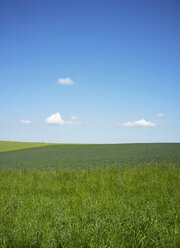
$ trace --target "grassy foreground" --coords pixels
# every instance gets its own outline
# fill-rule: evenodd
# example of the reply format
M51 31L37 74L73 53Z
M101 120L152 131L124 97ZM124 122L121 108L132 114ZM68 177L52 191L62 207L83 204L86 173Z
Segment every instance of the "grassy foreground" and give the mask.
M61 170L57 169L52 171L5 171L0 173L0 248L15 248L19 247L34 248L38 247L51 248L63 248L111 247L115 248L144 247L150 248L161 247L180 247L180 209L179 205L180 201L180 169L173 167L140 166L127 169L119 170L115 168L108 168L104 170Z

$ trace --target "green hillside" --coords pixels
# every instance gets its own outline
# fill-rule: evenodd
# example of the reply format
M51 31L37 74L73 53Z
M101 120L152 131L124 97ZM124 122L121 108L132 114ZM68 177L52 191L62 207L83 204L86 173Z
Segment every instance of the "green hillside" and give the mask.
M39 143L27 142L23 142L7 141L0 141L0 152L6 152L19 150L32 148L43 147L49 145L51 144L43 143Z

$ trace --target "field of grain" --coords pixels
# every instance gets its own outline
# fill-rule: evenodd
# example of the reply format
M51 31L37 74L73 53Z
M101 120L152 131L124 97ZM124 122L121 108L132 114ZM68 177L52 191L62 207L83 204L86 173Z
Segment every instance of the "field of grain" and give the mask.
M126 167L131 167L136 165L140 165L147 164L147 165L154 164L160 165L165 163L169 165L172 164L179 166L180 164L180 143L165 144L128 144L100 145L48 145L41 147L30 149L15 151L4 153L0 153L0 170L9 169L46 169L51 170L55 168L67 169L81 169L104 168L108 166L115 166L119 168Z
M169 247L176 248L180 247L180 210L179 206L180 198L180 144L136 144L114 145L46 145L42 147L25 149L19 144L23 150L0 152L0 248L52 248L123 248L136 247L140 248Z
M102 247L100 248L110 247L115 248L120 247L124 248L135 247L165 247L180 247L180 210L179 206L180 198L180 169L173 167L142 166L123 170L118 170L114 168L108 168L104 170L95 169L90 171L84 170L79 171L71 170L61 170L57 169L51 172L43 171L7 171L0 174L0 247L6 248L25 247L31 248L62 247L67 248Z

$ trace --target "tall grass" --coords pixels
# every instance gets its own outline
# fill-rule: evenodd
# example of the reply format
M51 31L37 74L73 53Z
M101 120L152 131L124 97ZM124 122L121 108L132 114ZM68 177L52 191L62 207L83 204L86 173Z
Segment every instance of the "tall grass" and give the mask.
M108 247L118 248L123 247L145 247L149 248L162 247L180 247L180 169L174 167L139 166L129 169L118 170L115 168L108 168L104 170L95 169L90 171L79 170L55 170L50 172L44 171L8 171L0 173L0 248L19 248L23 247L32 248L39 247L72 248L99 247L103 248Z

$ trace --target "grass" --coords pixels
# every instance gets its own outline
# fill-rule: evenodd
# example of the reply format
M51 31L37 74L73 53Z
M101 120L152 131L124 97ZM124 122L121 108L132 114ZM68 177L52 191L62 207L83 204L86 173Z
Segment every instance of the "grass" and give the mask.
M180 210L179 206L180 198L180 144L140 144L108 145L61 145L37 143L0 142L0 248L100 248L154 248L158 247L171 248L180 248Z
M43 147L51 144L44 143L40 143L26 142L4 141L0 141L0 153L3 152L15 151L20 150L32 148Z
M69 144L57 143L53 143L37 142L24 142L8 141L0 141L0 153L2 153L6 152L22 150L27 149L36 148L48 146L52 146L67 145L71 145ZM76 145L86 145L84 144L73 144Z
M131 167L137 164L141 165L144 164L148 165L153 164L161 165L162 164L173 164L179 167L180 163L180 143L164 144L131 144L97 145L56 145L46 146L37 148L1 153L0 154L0 170L11 169L43 169L51 170L56 168L67 169L81 169L104 168L107 166L115 166L120 168L125 167Z
M90 170L60 170L58 169L50 171L41 170L29 171L28 170L20 171L11 170L0 173L0 248L14 248L18 247L35 248L46 248L44 247L63 248L108 247L115 248L144 247L142 248L170 247L175 248L180 246L180 210L179 206L180 198L180 169L176 167L160 166L137 166L127 169L107 168L103 170L96 169Z

